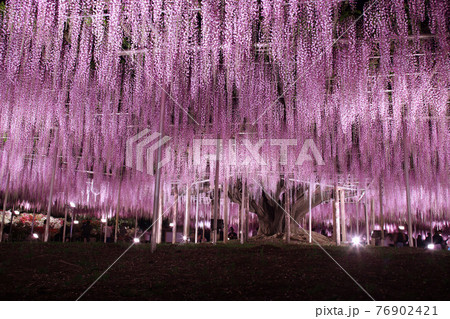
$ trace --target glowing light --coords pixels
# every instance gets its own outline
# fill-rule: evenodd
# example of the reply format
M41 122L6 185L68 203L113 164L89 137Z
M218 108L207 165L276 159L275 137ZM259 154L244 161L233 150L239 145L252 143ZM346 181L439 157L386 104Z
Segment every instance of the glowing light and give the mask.
M169 226L172 227L174 226L174 223L170 223Z
M80 221L76 220L75 219L74 224L79 224L79 222Z
M71 202L69 203L72 208L75 208L76 206L74 202Z
M134 238L133 242L134 240L134 243L139 243L140 241L140 239L138 238Z
M352 243L355 245L359 245L360 243L360 237L356 236L358 237L353 237L352 239Z
M106 218L102 218L101 221L102 223L106 223L107 222Z
M399 226L398 228L399 230L403 230L406 228L403 226Z
M39 238L39 235L37 233L33 233L32 237L33 235L33 239L34 237L35 239Z
M434 244L428 244L427 247L428 249L433 250L434 248Z
M17 215L19 215L21 213L17 210L16 210L13 212Z
M187 237L185 236L182 237L184 242L185 241L187 240Z

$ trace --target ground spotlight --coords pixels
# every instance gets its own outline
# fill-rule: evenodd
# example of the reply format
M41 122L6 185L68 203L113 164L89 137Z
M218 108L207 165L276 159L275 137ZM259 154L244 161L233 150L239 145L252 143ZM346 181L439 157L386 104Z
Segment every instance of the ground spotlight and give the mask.
M76 206L74 202L70 202L70 206L73 208L77 207Z
M435 246L434 244L428 244L427 247L428 249L433 250Z
M133 242L134 240L134 243L139 243L140 241L140 239L138 238L134 238Z
M169 226L172 227L174 226L174 223L170 223Z
M102 223L106 223L107 219L106 221L106 218L102 218L101 221Z
M17 210L16 210L13 212L17 215L19 215L21 213Z
M33 233L32 237L33 235L33 239L34 237L35 239L39 238L39 235L37 233Z
M355 245L359 245L360 243L360 237L358 236L352 238L352 243Z
M74 224L79 224L79 221L78 220L74 220Z
M399 230L403 230L406 228L403 226L399 226L398 228Z

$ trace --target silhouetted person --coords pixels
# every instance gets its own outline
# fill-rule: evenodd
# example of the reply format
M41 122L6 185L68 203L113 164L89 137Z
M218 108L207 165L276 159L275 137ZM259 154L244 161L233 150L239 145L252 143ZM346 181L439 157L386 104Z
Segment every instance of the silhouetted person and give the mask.
M417 247L420 248L424 248L425 246L425 244L423 240L421 235L418 235L417 240Z
M425 240L425 246L432 243L432 240L431 233L427 233L427 236Z
M440 231L436 231L433 237L433 241L434 245L440 245L443 250L445 247L443 238Z
M234 228L232 227L230 227L230 231L228 235L228 239L230 240L234 240L237 239L237 234L234 232Z
M92 225L91 227L90 222L88 219L83 225L81 231L81 236L85 243L90 241L90 237L92 229Z
M395 245L397 247L401 247L405 246L406 242L407 242L407 238L405 234L401 231L396 234Z

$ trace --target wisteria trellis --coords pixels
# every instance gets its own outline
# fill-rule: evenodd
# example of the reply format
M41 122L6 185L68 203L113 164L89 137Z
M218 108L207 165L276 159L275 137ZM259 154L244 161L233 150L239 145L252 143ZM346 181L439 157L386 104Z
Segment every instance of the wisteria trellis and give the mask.
M114 206L121 182L124 211L151 207L154 178L131 169L124 169L126 139L146 127L157 132L162 89L171 95L166 100L165 132L177 149L173 161L163 169L163 184L168 195L171 182L190 183L214 166L192 167L188 152L195 137L218 135L225 140L236 138L297 138L300 142L312 137L321 152L326 166L287 166L293 177L309 181L313 173L317 180L332 184L339 180L349 179L362 182L384 180L386 211L403 216L405 211L404 181L404 151L411 162L411 188L414 211L448 211L449 167L450 12L448 0L371 0L361 6L362 1L318 0L60 0L9 0L0 14L0 88L1 190L6 188L7 173L11 175L11 189L20 197L34 203L45 202L48 195L54 156L58 155L55 200L62 200L66 191L72 201L102 207ZM261 174L268 190L274 187L280 167L251 167L245 173ZM228 165L230 160L225 153L220 176L240 176L245 170L241 165ZM265 159L279 158L278 148L265 144L260 150ZM371 183L371 195L376 197L378 183ZM288 161L293 164L298 153L290 151ZM95 200L88 187L94 188L100 194ZM367 9L364 16L355 23L361 9Z

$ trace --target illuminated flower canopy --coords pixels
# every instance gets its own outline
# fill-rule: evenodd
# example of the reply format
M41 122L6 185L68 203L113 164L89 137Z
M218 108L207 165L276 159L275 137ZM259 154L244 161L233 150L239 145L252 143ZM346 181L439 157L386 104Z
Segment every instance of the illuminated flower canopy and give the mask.
M348 182L369 186L374 197L381 177L385 190L386 209L405 214L404 159L410 160L412 205L419 210L448 210L449 168L449 107L450 61L449 2L444 0L382 0L365 2L332 0L182 0L38 0L8 0L1 14L0 47L0 77L1 189L5 190L7 173L11 175L11 190L35 204L47 200L54 159L57 154L56 200L68 199L84 205L107 208L115 205L120 185L124 215L131 210L151 208L154 177L125 166L126 140L143 130L158 131L161 101L165 100L164 135L171 137L172 159L163 169L163 186L168 197L172 182L191 183L208 175L215 165L192 165L192 140L203 137L242 141L249 138L253 146L260 139L298 139L298 148L289 148L286 166L279 163L280 147L265 143L258 151L270 165L241 165L245 154L238 154L236 163L225 150L220 168L220 179L251 175L272 190L281 172L289 172L294 179L334 184ZM294 165L301 144L312 138L326 165L310 162L301 166Z

